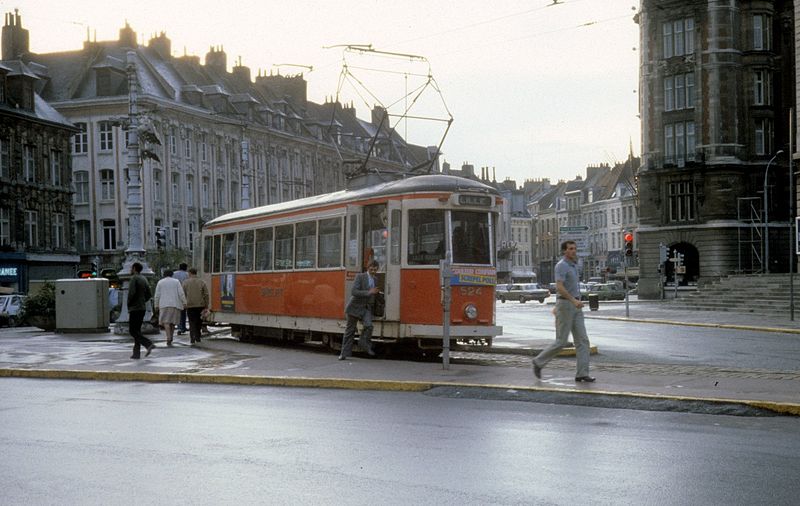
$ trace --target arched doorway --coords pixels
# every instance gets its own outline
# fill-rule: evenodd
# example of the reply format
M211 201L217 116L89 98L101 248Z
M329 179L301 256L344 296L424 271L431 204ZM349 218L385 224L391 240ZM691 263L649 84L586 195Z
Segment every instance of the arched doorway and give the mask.
M665 269L666 279L668 283L673 283L675 279L675 262L671 261L678 253L682 255L682 265L684 269L684 273L678 273L679 286L684 286L696 283L700 276L699 261L699 252L695 246L686 242L679 242L669 246L668 260L665 264Z

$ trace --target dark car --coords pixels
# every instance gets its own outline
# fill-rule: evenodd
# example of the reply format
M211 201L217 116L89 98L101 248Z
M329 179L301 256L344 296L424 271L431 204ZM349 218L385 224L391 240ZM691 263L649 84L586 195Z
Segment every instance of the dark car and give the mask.
M523 303L529 300L537 300L542 304L550 294L548 289L542 288L536 283L515 283L510 285L506 285L508 289L502 290L496 290L496 299L504 303L507 300L515 300Z

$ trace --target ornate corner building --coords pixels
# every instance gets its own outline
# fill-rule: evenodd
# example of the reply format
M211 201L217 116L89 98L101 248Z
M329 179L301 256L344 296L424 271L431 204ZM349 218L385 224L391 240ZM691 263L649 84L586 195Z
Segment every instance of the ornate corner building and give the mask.
M137 43L137 34L127 25L120 29L118 41L85 41L79 50L35 55L29 51L27 32L16 14L12 24L7 17L3 32L3 50L26 64L40 97L78 129L68 145L62 145L65 197L74 205L74 217L68 214L65 227L75 233L68 236L80 256L81 263L119 270L128 239L126 137L131 95L130 82L135 82L141 152L144 243L146 250L156 250L156 231L166 232L167 248L192 251L203 223L226 212L285 201L343 189L350 170L367 158L370 170L384 172L410 171L428 163L437 172L437 156L429 148L408 144L383 121L386 111L376 106L369 121L358 118L354 106L337 102L315 103L307 99L307 83L302 75L251 75L250 69L239 62L228 71L227 55L221 47L211 47L202 64L196 55L172 56L171 40L163 33L151 38L147 45ZM127 60L129 51L133 53L136 79L131 80Z
M0 66L0 286L9 287L18 292L28 292L28 279L51 279L74 276L79 259L72 242L72 200L69 151L71 135L76 131L70 122L41 98L36 72L42 70L33 65L28 65L15 53L5 49L12 46L11 42L27 44L28 32L21 30L2 30L3 51ZM17 26L20 20L16 14L8 14L6 18L6 26Z
M642 130L642 162L638 172L640 223L638 231L638 252L640 268L639 297L659 298L664 283L702 284L731 273L789 271L789 179L788 168L790 109L795 106L795 56L794 6L791 0L759 1L643 0L635 19L640 26L640 110ZM660 245L667 245L670 258L679 252L683 257L683 267L677 270L669 260L660 268Z

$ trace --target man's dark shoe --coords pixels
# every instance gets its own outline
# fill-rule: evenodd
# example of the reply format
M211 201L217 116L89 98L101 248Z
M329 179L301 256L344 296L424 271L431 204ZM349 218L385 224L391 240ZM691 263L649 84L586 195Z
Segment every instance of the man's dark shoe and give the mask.
M152 344L148 347L147 346L145 357L149 356L151 353L153 349L155 349L156 345Z
M597 379L596 378L591 376L580 376L575 378L576 383L577 382L593 382Z
M367 352L369 356L373 357L377 355L374 349L370 348Z
M341 354L338 358L338 360L346 360L346 357L342 355Z
M129 358L134 359L140 359L140 356L138 355L133 355Z
M534 362L533 363L533 372L535 376L537 379L541 379L541 374L542 368L539 366Z

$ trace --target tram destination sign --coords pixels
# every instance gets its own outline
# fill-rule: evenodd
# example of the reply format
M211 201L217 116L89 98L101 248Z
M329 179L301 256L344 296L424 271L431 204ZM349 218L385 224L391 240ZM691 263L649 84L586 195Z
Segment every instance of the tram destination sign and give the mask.
M497 280L495 268L469 267L452 267L451 286L460 285L473 285L484 286L495 285Z

